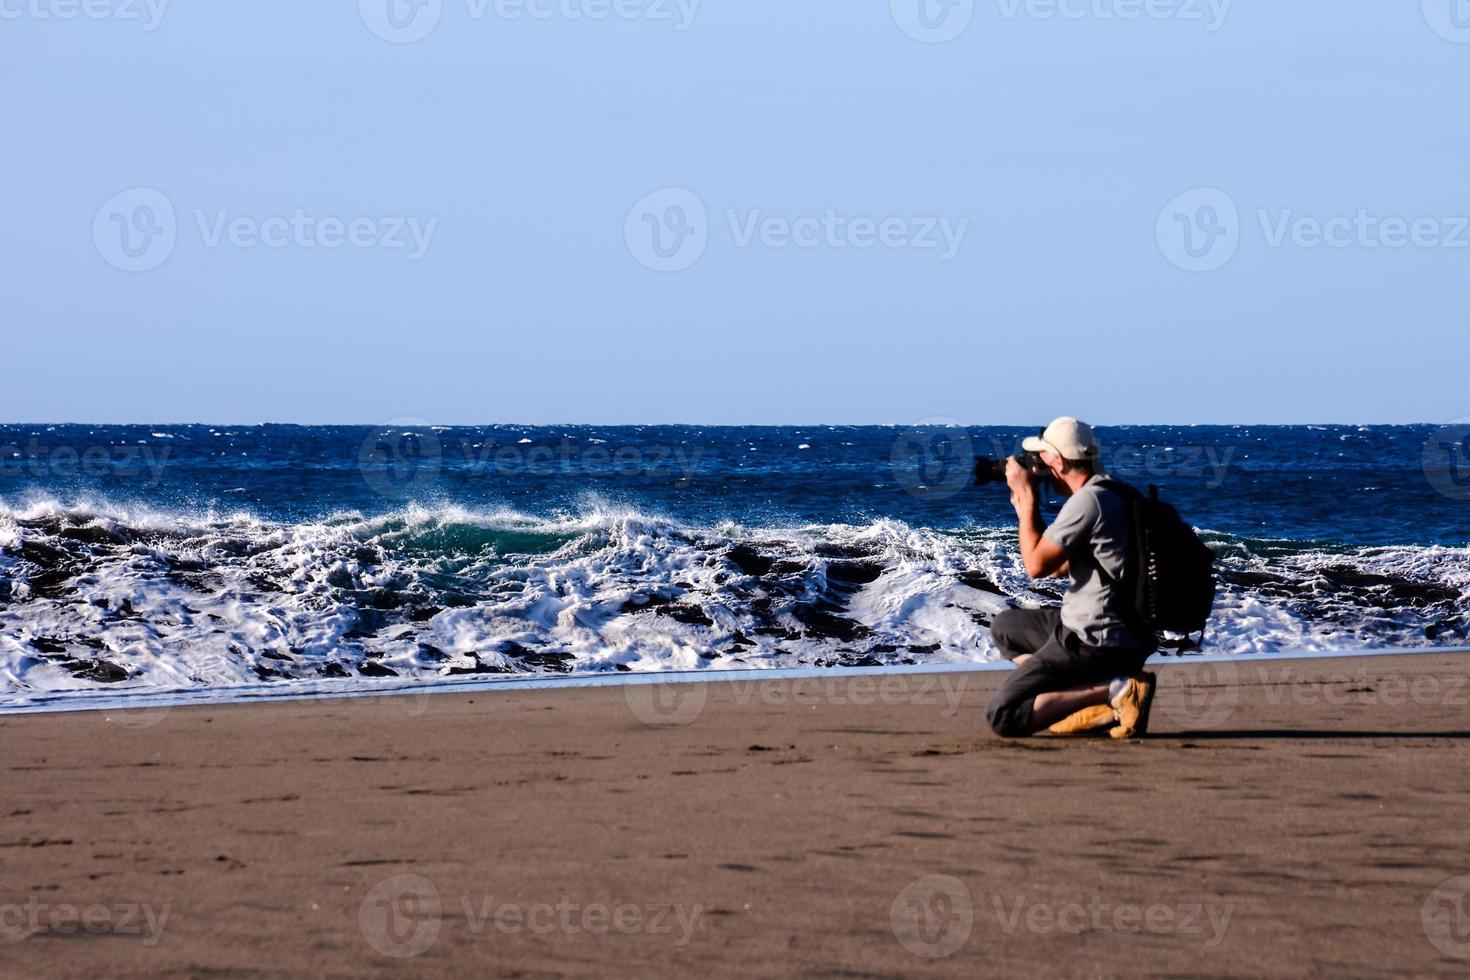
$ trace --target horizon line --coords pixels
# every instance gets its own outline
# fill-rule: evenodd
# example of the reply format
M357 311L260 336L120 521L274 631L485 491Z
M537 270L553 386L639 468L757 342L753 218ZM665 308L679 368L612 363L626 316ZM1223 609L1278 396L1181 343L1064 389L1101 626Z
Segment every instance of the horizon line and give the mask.
M439 428L444 429L498 427L529 428L618 428L641 427L704 428L1036 428L1045 424L1036 422L946 422L935 419L895 422L748 422L578 422L570 421L536 422L519 421L437 422L414 418L400 418L372 422L296 421L218 422L102 421L0 421L0 427L69 426L101 426L147 428L209 427L252 428L276 427L405 428ZM1266 427L1289 428L1322 427L1412 427L1452 425L1456 422L1422 420L1385 422L1341 421L1279 422L1265 421L1211 422L1175 422L1167 421L1090 423L1099 428L1153 427Z

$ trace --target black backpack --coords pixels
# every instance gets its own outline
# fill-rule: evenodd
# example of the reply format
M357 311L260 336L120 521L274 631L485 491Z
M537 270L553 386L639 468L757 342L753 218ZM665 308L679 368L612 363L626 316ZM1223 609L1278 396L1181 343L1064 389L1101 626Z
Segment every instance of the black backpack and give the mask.
M1120 481L1104 478L1096 484L1121 496L1128 505L1133 542L1123 584L1124 601L1131 597L1130 625L1142 630L1145 636L1164 631L1181 634L1202 633L1213 606L1216 589L1214 569L1215 555L1172 506L1158 499L1158 488L1150 484L1147 495ZM1112 578L1098 568L1104 582L1112 587Z

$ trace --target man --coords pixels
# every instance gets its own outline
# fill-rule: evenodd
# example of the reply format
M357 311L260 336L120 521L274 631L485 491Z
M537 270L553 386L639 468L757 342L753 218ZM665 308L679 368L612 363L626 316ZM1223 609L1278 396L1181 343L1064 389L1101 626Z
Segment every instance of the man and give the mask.
M1157 645L1156 638L1130 626L1132 602L1124 590L1132 550L1128 501L1102 481L1095 438L1089 425L1068 416L1053 421L1039 438L1026 438L1022 449L1037 454L1054 486L1068 497L1056 520L1043 531L1036 478L1013 457L1007 461L1006 477L1019 520L1019 547L1028 574L1035 578L1070 576L1070 585L1060 608L1006 610L993 618L992 637L1000 651L1017 666L987 706L987 718L994 732L1007 737L1027 736L1047 729L1065 735L1108 725L1113 738L1130 738L1145 734L1156 678L1140 669Z

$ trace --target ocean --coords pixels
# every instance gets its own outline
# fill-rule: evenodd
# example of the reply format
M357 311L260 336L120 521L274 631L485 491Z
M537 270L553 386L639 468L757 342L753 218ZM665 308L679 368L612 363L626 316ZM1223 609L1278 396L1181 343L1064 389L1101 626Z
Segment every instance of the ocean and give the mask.
M1014 516L1003 487L973 485L974 455L1003 456L1034 429L929 424L909 427L513 426L444 427L403 419L381 427L0 425L0 707L121 702L136 694L181 690L223 699L264 691L357 692L398 683L453 683L470 676L972 663L996 660L987 624L1000 609L1058 602L1062 583L1029 581L1015 552ZM1142 486L1154 483L1219 554L1221 585L1204 652L1225 653L1463 645L1470 636L1470 485L1432 426L1147 426L1098 429L1109 472Z

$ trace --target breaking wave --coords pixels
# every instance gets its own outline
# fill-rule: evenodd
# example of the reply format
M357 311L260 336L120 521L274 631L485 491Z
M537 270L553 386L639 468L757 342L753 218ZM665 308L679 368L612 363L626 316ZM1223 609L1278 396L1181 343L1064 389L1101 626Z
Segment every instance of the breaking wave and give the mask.
M311 680L315 690L360 689L383 678L446 679L469 675L984 662L997 658L987 626L999 610L1058 601L1062 583L1031 582L1021 568L1008 527L936 531L889 519L867 523L783 527L691 526L589 497L574 511L537 515L507 510L411 507L377 517L348 512L301 524L267 520L250 513L180 512L46 497L0 507L0 705L26 704L40 692L212 690ZM1470 587L1470 550L1445 547L1342 547L1207 534L1222 559L1221 592L1207 638L1208 653L1459 644L1470 634L1464 603Z

